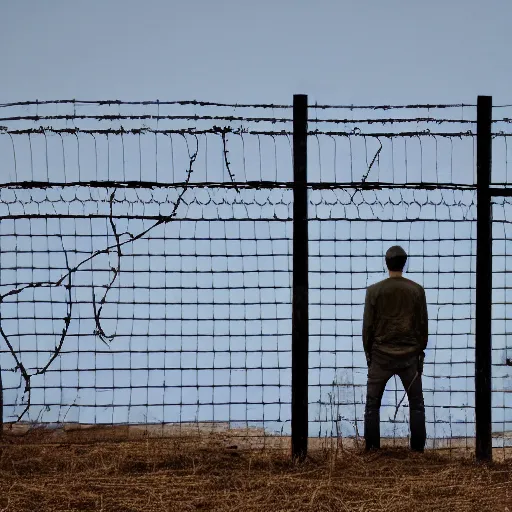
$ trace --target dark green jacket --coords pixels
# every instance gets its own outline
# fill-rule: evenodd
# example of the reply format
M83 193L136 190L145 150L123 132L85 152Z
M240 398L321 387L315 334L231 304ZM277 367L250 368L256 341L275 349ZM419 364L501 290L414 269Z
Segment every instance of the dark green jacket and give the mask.
M367 288L364 311L362 336L364 349L368 361L373 353L377 353L396 358L406 357L418 354L426 348L428 340L428 316L425 292L422 286L404 277L389 277Z

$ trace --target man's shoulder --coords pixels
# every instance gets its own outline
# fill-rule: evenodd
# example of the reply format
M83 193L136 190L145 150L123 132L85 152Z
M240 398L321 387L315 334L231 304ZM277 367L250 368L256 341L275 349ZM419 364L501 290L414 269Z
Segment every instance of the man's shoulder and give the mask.
M371 294L372 293L376 292L379 289L385 284L388 279L384 279L367 287L367 292Z
M406 283L407 281L407 285L415 289L419 292L421 293L425 291L424 290L423 286L416 282L407 278L403 278Z
M377 292L381 289L386 288L392 286L394 289L397 285L402 286L405 288L413 289L421 293L424 292L424 288L418 283L410 279L403 277L399 279L395 278L387 278L382 280L367 287L368 293L372 294Z

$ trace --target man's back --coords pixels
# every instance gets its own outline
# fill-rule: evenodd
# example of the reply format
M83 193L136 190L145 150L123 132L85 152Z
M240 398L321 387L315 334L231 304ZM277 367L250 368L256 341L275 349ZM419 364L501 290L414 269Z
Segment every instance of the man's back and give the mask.
M394 375L398 375L406 391L409 401L411 438L410 442L412 450L423 452L426 439L426 424L422 385L423 359L428 337L428 318L425 292L422 286L401 276L408 257L404 249L399 246L392 246L386 252L385 258L390 277L367 288L363 322L363 343L368 365L368 374L364 432L367 451L380 448L380 408L383 394L388 380Z
M365 352L369 355L373 352L394 357L406 357L418 354L426 348L428 335L428 320L425 293L422 286L404 277L390 277L367 288L363 326L363 340Z

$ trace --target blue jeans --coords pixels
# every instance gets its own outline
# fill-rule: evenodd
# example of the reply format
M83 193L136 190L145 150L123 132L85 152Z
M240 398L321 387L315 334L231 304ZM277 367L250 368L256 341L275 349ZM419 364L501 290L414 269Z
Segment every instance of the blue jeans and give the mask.
M408 395L410 414L411 442L411 450L423 452L426 440L425 411L422 388L422 381L421 376L418 372L418 360L417 355L406 359L394 359L374 353L368 372L367 395L365 413L365 426L364 431L366 446L366 450L376 449L380 448L380 409L382 397L388 380L394 375L398 375Z

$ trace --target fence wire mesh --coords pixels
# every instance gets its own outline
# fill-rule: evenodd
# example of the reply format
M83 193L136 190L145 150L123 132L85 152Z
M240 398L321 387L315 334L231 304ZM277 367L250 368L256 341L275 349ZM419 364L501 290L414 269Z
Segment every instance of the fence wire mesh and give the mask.
M9 103L0 106L0 151L3 171L0 192L0 360L3 373L5 422L158 425L162 433L192 428L230 430L232 435L271 442L290 436L293 196L292 113L290 105L231 105L202 102L87 102L71 101ZM409 254L407 276L425 286L429 312L429 340L423 381L429 446L468 447L474 445L474 345L476 218L476 105L310 106L308 139L310 331L309 435L316 438L362 436L367 367L360 338L365 287L385 277L383 254L390 245L401 244ZM509 446L512 417L508 307L509 199L493 200L493 429L496 446ZM408 407L400 383L391 380L383 397L382 435L400 442L408 437ZM493 181L498 187L509 184L506 105L495 122Z

